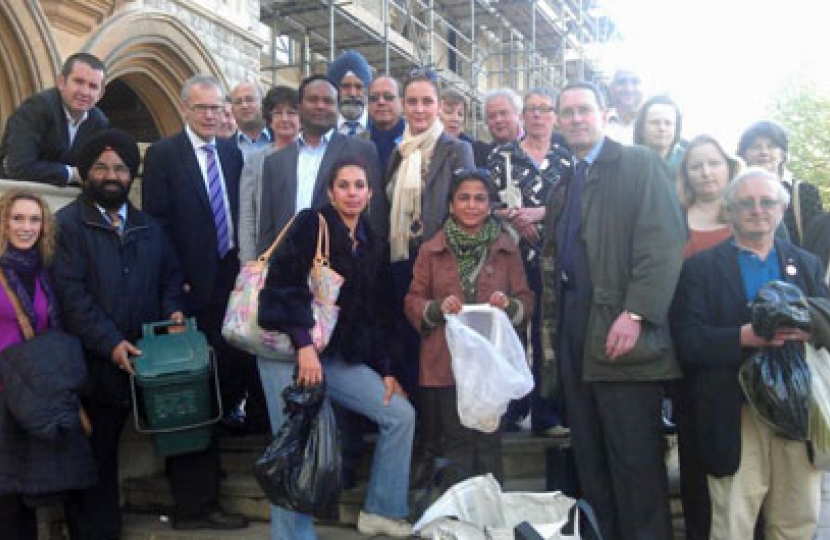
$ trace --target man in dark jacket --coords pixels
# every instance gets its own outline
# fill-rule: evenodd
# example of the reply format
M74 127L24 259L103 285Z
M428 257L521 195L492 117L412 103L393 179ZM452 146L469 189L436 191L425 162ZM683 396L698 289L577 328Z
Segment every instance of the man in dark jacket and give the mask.
M778 436L764 423L747 403L737 380L740 365L761 348L778 348L788 341L801 342L826 336L818 331L825 326L816 323L812 336L794 328L779 328L770 340L757 335L752 325L749 304L763 285L772 280L786 281L796 286L817 305L830 298L821 264L810 254L787 242L774 238L789 200L787 191L774 173L755 167L745 171L731 182L724 192L727 214L734 231L734 237L688 260L684 265L672 310L672 331L690 391L697 446L707 475L712 512L711 539L752 538L759 513L764 513L765 538L813 538L820 510L821 472L809 461L807 444Z
M119 507L118 470L118 439L130 409L129 374L134 372L130 358L140 353L133 343L140 337L142 324L167 319L183 321L182 277L176 257L160 226L148 215L136 209L126 198L140 162L138 147L130 136L120 130L104 130L91 139L78 153L78 168L84 182L82 195L57 213L58 237L54 270L55 288L61 304L65 329L82 340L87 360L89 378L82 400L93 427L91 442L99 473L99 482L72 499L67 508L68 519L75 540L119 538L121 524Z
M0 177L53 184L60 187L81 182L76 166L76 151L97 132L108 127L108 118L95 106L104 94L105 67L97 57L87 53L75 53L67 59L57 79L56 87L45 90L24 101L8 118L0 145Z
M560 128L577 161L574 174L553 188L546 211L546 297L542 308L553 312L557 337L555 343L578 474L585 498L596 510L604 539L668 539L672 537L661 418L663 381L681 376L669 336L667 316L682 261L686 230L676 197L671 191L667 168L655 154L641 148L625 147L605 137L606 113L601 94L591 83L579 82L564 87L556 104Z

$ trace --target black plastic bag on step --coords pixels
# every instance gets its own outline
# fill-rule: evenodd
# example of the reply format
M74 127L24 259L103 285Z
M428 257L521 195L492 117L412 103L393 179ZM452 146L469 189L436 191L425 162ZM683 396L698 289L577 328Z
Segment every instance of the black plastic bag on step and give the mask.
M739 381L748 402L762 420L775 434L790 440L803 441L807 439L810 407L810 373L805 360L803 344L790 340L780 347L764 347L744 362L739 371ZM810 332L810 317L806 299L797 286L781 281L771 281L760 289L751 305L751 324L756 334L768 340L772 339L779 328L796 328Z
M313 387L289 386L282 393L285 404L285 420L271 443L254 465L255 478L272 504L320 518L333 518L341 486L341 453L336 422L332 408L326 394L325 383Z

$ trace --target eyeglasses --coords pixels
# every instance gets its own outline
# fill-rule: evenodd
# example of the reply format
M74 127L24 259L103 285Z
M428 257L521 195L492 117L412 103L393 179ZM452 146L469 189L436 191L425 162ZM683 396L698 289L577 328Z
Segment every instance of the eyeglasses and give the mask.
M271 117L286 117L290 118L299 115L298 111L295 109L283 109L279 110L277 109L273 109L270 114Z
M743 199L736 201L736 207L742 211L754 211L759 204L762 210L769 211L781 205L780 201L775 199L763 198L759 200L749 198L747 199Z
M256 97L251 95L232 99L232 104L237 106L245 104L252 104L258 101Z
M391 102L395 100L398 96L392 93L380 93L376 94L369 94L369 101L373 103L383 100L384 101Z
M90 168L90 172L96 176L101 177L107 175L112 172L118 177L124 177L130 175L130 169L125 165L116 165L112 167L99 162L94 164Z
M523 109L524 113L529 114L547 114L552 112L556 109L552 106L528 106Z
M558 117L562 120L572 120L578 115L582 117L588 116L596 113L597 111L596 107L590 106L585 105L583 106L579 106L572 108L564 108L558 113Z
M211 114L217 115L223 112L224 107L221 105L211 105L198 104L189 106L190 110L196 113L196 114L204 116L204 115Z

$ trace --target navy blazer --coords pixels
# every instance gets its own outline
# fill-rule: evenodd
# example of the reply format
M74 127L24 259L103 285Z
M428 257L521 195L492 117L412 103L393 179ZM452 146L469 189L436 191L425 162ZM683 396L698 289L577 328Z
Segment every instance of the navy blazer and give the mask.
M157 219L169 235L183 268L184 280L190 287L187 297L188 309L193 312L205 306L213 293L215 287L218 270L217 238L207 188L194 149L186 132L182 132L159 141L148 148L145 157L142 187L142 208ZM216 138L215 143L222 169L233 222L235 249L225 258L232 257L238 266L239 180L244 161L241 153L234 143Z
M52 184L58 186L65 186L68 180L66 166L75 166L76 153L95 133L109 126L108 118L96 107L90 110L87 118L80 126L72 144L69 144L66 116L58 89L54 87L36 94L25 101L9 116L0 146L0 178L7 178Z
M740 327L750 321L750 310L733 241L730 239L687 260L684 265L674 299L670 319L676 351L682 363L692 402L695 434L707 474L715 476L732 475L737 471L741 456L740 433L740 411L745 400L738 382L738 371L742 363L758 350L740 346ZM798 286L807 297L830 297L819 261L811 254L785 241L775 241L783 279Z
M263 163L260 214L256 253L263 253L273 242L281 230L297 212L296 201L298 177L297 172L299 156L298 141L267 156ZM377 236L385 238L388 232L389 210L387 199L381 188L381 177L375 144L357 137L346 136L335 131L328 143L317 174L311 202L311 208L319 209L328 203L327 192L327 184L333 165L340 159L347 156L358 157L368 166L367 179L372 190L372 197L369 203L368 219Z

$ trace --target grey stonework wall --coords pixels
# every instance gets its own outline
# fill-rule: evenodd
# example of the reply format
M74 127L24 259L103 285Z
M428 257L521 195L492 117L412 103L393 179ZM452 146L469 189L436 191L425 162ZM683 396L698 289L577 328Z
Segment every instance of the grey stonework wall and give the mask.
M232 20L224 18L221 11L214 13L208 9L213 2L206 2L200 7L193 7L199 2L186 2L174 0L144 0L144 6L151 9L156 9L173 15L196 34L211 54L229 85L233 85L241 81L250 80L258 80L260 76L260 54L262 43L254 30L259 26L259 14L260 4L259 0L245 0L239 3L247 12L238 15ZM240 15L244 22L238 23Z

